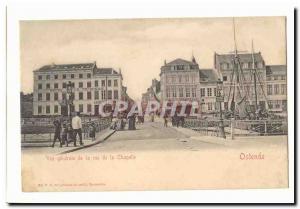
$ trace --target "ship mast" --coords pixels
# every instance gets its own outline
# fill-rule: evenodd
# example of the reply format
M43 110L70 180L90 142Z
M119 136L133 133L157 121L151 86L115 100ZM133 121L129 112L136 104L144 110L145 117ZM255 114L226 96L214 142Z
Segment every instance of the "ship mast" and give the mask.
M252 68L253 70L254 84L255 100L255 111L256 111L258 107L257 100L258 100L257 97L257 92L256 79L256 75L257 73L255 63L254 53L253 40L252 41L252 48L251 52L252 56Z

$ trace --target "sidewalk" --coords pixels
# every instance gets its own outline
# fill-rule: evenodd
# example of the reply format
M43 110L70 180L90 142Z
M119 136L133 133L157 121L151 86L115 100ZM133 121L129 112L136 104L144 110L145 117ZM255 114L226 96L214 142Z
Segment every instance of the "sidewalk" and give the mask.
M107 128L108 129L104 130L96 135L96 138L93 142L91 139L85 140L83 140L84 145L83 146L77 145L77 147L74 147L72 142L70 145L72 146L67 147L63 147L65 148L64 151L59 153L60 154L64 154L76 151L90 147L103 142L116 132L114 130Z

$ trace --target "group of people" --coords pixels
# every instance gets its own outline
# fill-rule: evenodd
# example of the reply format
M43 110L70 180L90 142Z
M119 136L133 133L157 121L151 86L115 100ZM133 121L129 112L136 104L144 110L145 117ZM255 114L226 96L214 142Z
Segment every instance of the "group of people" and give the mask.
M54 139L53 140L52 146L53 148L57 140L59 141L60 145L61 148L63 144L64 145L69 146L69 143L73 142L73 143L76 148L77 144L77 134L79 137L79 142L82 147L84 145L82 141L82 123L79 112L77 112L75 116L72 118L71 123L68 124L67 121L63 121L59 119L54 120L53 124L55 129ZM90 136L94 141L95 137L95 127L91 122L90 132Z
M179 126L183 127L184 125L184 116L178 116L176 112L175 113L173 117L171 117L172 126L174 126L179 127ZM164 119L164 127L168 127L168 116L169 115L165 114Z

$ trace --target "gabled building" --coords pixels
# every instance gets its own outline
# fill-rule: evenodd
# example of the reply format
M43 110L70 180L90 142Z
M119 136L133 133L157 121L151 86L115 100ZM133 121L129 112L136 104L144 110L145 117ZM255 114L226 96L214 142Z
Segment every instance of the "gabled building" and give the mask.
M238 54L240 70L238 78L241 85L241 89L243 95L247 95L250 105L255 105L255 85L256 87L257 103L261 108L267 108L266 97L266 69L265 62L260 52L256 53L253 53L253 57L251 53L246 53ZM233 85L232 80L237 78L235 74L235 78L232 77L232 73L234 69L234 54L220 54L214 53L214 68L218 73L218 75L223 82L224 100L224 107L226 110L230 106L230 102L231 102L229 98L232 93ZM256 71L256 85L254 81L253 59L254 57L254 63Z
M175 60L168 63L165 61L164 65L161 68L160 78L161 86L161 101L180 101L184 100L191 101L199 100L199 92L196 90L199 89L199 66L194 57L193 56L191 61L184 60L179 58Z

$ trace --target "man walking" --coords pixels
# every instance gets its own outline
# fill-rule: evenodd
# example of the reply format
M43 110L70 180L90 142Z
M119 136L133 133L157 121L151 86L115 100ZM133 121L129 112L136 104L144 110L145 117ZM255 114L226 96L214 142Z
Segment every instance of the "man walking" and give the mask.
M82 127L81 118L79 117L80 113L81 112L77 112L77 115L76 116L72 118L72 126L73 132L74 142L74 146L76 147L77 135L78 133L80 141L80 145L83 145L82 138Z

